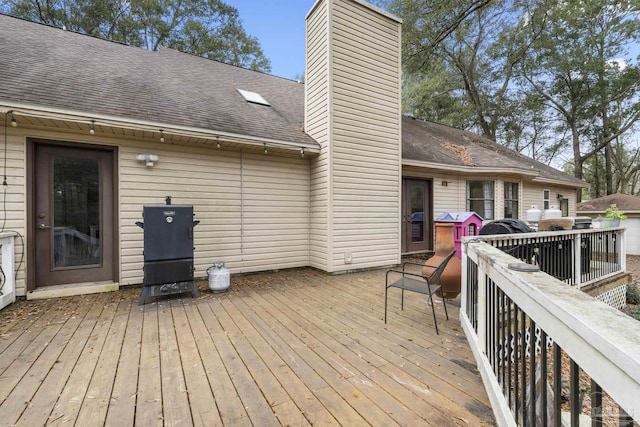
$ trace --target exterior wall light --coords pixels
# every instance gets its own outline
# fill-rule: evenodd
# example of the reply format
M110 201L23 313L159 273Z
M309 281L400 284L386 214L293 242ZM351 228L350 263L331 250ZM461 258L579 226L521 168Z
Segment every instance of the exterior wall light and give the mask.
M136 158L138 160L136 161L145 162L146 167L152 167L154 166L155 162L159 161L159 157L157 155L151 154L138 154Z

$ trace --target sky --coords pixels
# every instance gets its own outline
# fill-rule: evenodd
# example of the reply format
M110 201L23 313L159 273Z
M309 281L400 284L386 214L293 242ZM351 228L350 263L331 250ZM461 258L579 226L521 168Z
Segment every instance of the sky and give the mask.
M305 17L317 0L226 0L226 3L238 9L241 21L246 32L250 35L258 39L265 55L271 62L272 69L270 74L290 79L303 74L305 65Z

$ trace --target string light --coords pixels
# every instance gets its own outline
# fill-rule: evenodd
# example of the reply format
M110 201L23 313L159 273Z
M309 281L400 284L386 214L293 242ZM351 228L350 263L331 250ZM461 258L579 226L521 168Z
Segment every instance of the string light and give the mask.
M11 117L11 126L13 127L17 127L17 122L14 116L13 111L9 111L9 113Z
M216 143L217 148L221 148L221 144L220 143L219 138L217 135L216 137L217 145Z
M91 135L94 135L95 133L95 120L91 120L91 127L90 131L89 131Z
M268 152L267 148L267 144L266 143L262 144L264 145L264 153L267 154Z
M305 151L305 149L303 148L301 148L301 157L304 157Z
M164 133L163 129L160 129L160 141L161 143L165 142Z

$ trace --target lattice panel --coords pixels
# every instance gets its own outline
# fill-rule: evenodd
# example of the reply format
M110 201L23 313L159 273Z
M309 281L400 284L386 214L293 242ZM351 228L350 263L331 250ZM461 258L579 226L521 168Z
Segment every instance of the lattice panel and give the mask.
M625 307L626 303L626 299L627 285L622 285L607 291L595 296L595 298L617 309L621 309Z

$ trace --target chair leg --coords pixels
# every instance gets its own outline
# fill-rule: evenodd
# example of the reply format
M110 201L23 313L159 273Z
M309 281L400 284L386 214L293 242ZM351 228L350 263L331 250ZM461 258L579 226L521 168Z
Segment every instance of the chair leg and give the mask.
M388 288L385 284L385 294L384 311L384 322L386 325L387 321L387 302Z
M446 319L449 320L446 304L444 294L445 293L441 291L442 296L442 300L446 316Z
M439 335L439 333L436 316L435 309L431 293L430 292L429 296L431 304L429 305L431 305L434 321L434 323L437 335Z

